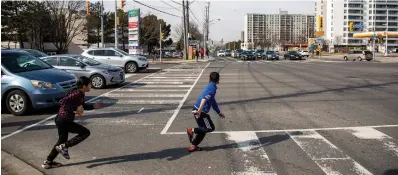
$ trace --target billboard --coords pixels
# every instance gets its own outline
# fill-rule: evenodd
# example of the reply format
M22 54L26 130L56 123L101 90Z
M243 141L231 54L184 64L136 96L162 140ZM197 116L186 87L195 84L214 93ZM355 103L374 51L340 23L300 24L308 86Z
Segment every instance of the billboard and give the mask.
M139 40L140 32L139 32L141 20L140 15L140 9L134 9L128 11L128 26L129 36L128 40L129 50L129 54L142 54L142 49L140 46Z

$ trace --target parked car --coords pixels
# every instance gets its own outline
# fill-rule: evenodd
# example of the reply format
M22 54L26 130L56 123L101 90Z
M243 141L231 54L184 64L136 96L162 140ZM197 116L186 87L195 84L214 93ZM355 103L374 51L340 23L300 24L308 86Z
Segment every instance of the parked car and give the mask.
M73 74L77 77L84 76L89 77L91 80L92 87L100 89L105 87L108 85L124 83L125 79L125 73L121 68L103 64L99 62L89 58L81 55L65 54L66 55L56 55L40 58L44 61L56 68L64 70Z
M237 49L239 50L236 50L232 56L235 58L239 58L243 51L242 49Z
M30 49L22 49L25 51L38 58L49 56L47 54L38 50Z
M232 55L232 51L230 50L226 50L225 52L225 56L231 56Z
M256 50L254 54L256 58L260 58L260 60L263 56L264 50Z
M265 51L262 55L262 59L265 60L279 60L279 55L275 53L277 52L274 51Z
M253 60L257 59L256 58L253 53L252 51L246 51L242 52L242 53L240 57L241 57L241 61L242 59L245 60L250 60L248 59Z
M148 61L146 57L145 56L137 55L130 55L122 50L114 48L91 48L93 49L88 49L84 51L81 55L91 58L101 63L123 68L127 73L136 72L148 68Z
M353 61L357 60L362 61L364 59L368 61L371 61L373 58L373 53L371 51L365 50L366 51L358 50L352 50L350 51L346 54L344 55L343 59L347 61L349 60L353 60Z
M226 56L224 51L221 50L217 52L217 57L221 57Z
M302 57L309 57L309 52L305 50L303 50L299 52Z
M21 50L1 50L1 84L2 82L1 90L2 104L4 108L8 109L9 112L15 115L22 115L27 113L32 109L38 109L50 107L57 105L59 100L68 92L77 88L76 83L76 78L74 75L62 70L57 69L37 58Z
M284 54L284 58L285 60L287 59L292 60L294 59L301 60L302 58L301 54L297 51L288 51Z

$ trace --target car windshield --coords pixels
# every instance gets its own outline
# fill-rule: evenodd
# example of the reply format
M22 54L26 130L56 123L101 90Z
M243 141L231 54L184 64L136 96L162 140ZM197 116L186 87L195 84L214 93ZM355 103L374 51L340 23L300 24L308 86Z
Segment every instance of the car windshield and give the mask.
M307 51L301 51L304 52L309 52Z
M37 58L27 53L19 52L7 52L1 54L1 64L9 71L13 73L27 72L31 71L54 68L52 66Z
M259 53L263 53L265 51L263 50L258 50L255 52Z
M40 51L31 49L25 49L27 50L23 50L29 52L30 54L34 56L39 58L42 57L47 57L48 55Z
M273 51L267 51L266 54L275 54L275 52Z
M363 52L366 54L372 54L372 52L367 50Z
M120 49L114 49L116 50L125 56L126 56L130 55L126 52Z
M231 52L231 50L227 50L224 52Z
M94 66L102 64L101 63L97 61L87 57L79 55L74 56L72 57L78 59L81 61L86 64L90 66Z
M289 54L297 54L297 51L289 51Z

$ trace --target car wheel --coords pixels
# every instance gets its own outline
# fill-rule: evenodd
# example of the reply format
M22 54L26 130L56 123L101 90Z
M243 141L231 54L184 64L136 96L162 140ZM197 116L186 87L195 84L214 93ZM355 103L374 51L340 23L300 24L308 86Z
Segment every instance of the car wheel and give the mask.
M126 72L129 73L136 73L138 71L138 67L136 63L134 62L128 62L125 67Z
M6 98L6 106L9 112L13 113L12 114L17 116L22 115L28 112L31 107L30 101L27 95L23 91L19 90L14 90L9 93L8 94Z
M101 89L105 87L106 85L105 78L103 76L99 75L93 75L91 78L91 83L93 88L97 89Z
M371 61L371 59L367 59L367 61Z
M345 61L348 61L348 57L346 55L344 58Z

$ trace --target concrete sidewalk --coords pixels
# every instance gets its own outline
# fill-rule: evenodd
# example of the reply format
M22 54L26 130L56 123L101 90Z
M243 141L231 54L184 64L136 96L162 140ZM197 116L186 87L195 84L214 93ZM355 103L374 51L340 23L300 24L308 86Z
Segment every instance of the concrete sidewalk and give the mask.
M6 152L2 151L1 152L1 174L14 175L23 175L27 174L32 175L42 175L45 174L41 172L23 161L12 155Z

